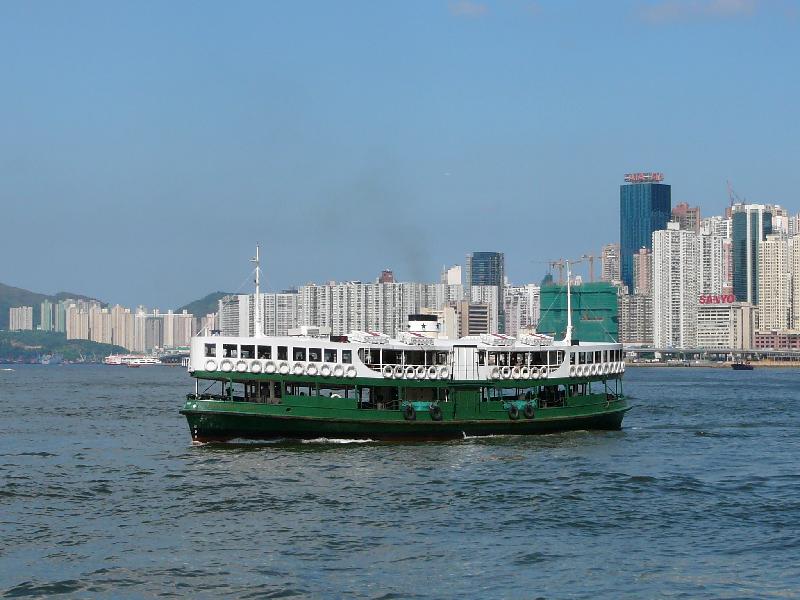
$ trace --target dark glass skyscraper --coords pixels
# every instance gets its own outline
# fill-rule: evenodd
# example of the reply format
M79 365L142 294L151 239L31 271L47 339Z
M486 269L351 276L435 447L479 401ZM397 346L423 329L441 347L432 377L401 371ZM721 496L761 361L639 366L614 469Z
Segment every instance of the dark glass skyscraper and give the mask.
M467 301L471 301L471 286L492 286L497 288L498 308L498 331L505 332L505 320L503 296L504 280L504 254L500 252L474 252L466 256L466 281L465 292Z
M733 290L737 301L748 302L758 305L758 275L760 252L760 242L766 239L767 235L772 233L772 206L754 204L750 205L738 204L732 208L732 240L733 262Z
M671 216L671 186L667 184L647 182L623 184L620 188L620 249L621 277L623 282L628 288L629 293L633 293L633 255L642 247L652 250L652 235L654 231L665 230ZM640 175L657 175L655 174L636 174Z

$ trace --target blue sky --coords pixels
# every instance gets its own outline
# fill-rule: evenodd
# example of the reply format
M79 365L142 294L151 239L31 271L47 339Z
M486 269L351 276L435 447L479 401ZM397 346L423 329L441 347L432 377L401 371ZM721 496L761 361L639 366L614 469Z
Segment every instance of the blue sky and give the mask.
M726 179L750 201L779 203L800 212L800 41L800 2L785 0L682 0L613 2L441 1L411 2L4 2L0 4L0 200L3 234L0 238L0 281L42 292L74 291L129 305L176 306L215 290L249 289L247 261L257 240L262 243L268 289L326 280L374 279L383 267L392 267L401 280L436 280L443 264L462 263L468 251L504 250L509 278L514 282L539 281L549 259L580 256L618 238L618 187L625 171L660 170L673 187L673 201L701 204L703 214L721 213L727 202Z

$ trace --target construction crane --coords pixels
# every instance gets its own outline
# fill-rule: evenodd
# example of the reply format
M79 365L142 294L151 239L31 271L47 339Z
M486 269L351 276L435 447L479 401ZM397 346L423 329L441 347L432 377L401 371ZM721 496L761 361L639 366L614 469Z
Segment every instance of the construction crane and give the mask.
M565 262L563 258L552 261L548 263L551 268L557 268L559 273L558 282L559 286L564 284L564 276Z
M596 256L589 254L585 254L581 256L581 260L588 259L589 263L590 278L590 282L594 284L595 280L594 263Z
M734 190L730 181L726 179L727 188L730 201L731 208L734 204L746 204L746 199L739 196Z

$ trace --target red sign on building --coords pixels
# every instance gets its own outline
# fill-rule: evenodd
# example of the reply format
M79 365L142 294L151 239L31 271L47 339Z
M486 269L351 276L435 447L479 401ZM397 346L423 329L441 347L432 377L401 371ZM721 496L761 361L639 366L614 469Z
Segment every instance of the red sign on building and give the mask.
M664 177L663 173L657 172L639 172L637 173L628 173L624 175L624 180L629 183L636 183L659 182L663 181Z
M702 305L721 304L731 304L735 302L735 296L732 294L724 294L720 295L701 295L698 302Z

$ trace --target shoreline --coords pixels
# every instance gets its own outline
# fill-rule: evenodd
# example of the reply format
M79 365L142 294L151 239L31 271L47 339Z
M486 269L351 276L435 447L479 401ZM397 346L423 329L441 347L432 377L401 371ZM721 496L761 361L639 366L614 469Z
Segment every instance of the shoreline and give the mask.
M732 363L728 362L695 364L686 364L658 362L647 363L641 362L629 362L625 361L625 367L640 368L654 367L655 368L696 368L731 369ZM800 368L800 361L751 361L750 363L755 369L762 368Z

